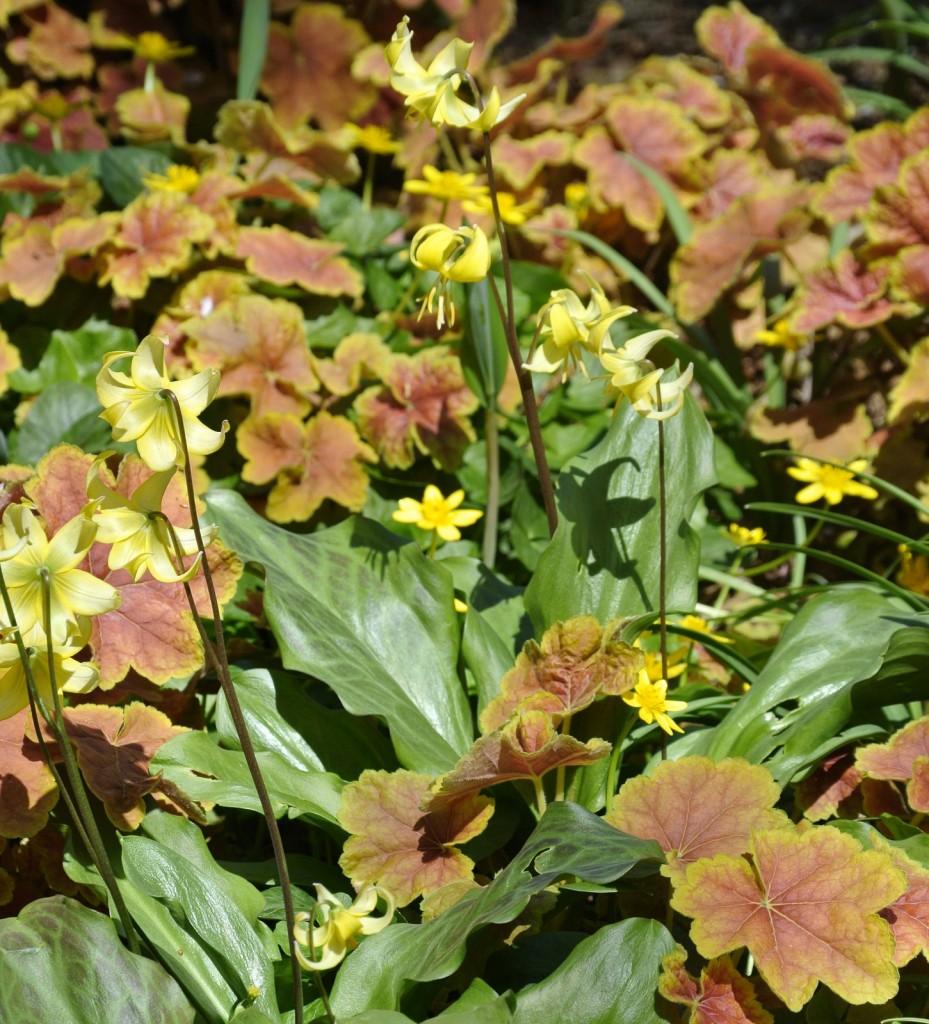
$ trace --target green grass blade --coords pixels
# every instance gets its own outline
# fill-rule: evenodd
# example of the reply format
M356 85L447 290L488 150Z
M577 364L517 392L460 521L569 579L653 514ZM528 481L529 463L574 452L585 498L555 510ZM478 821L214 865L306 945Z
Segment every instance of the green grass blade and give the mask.
M689 217L670 184L665 177L627 152L619 155L635 168L651 183L658 193L662 201L668 219L679 245L685 245L690 239L693 228Z
M270 15L270 0L244 0L240 33L237 86L236 96L239 101L250 101L256 98L261 74L266 55Z

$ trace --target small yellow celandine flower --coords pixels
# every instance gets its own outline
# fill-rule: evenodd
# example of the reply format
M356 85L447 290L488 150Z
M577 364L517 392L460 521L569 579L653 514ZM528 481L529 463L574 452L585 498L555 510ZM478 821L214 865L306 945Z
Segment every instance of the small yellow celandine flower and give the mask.
M475 184L477 176L474 172L461 173L450 171L441 171L430 165L425 165L422 169L423 179L412 179L404 182L403 190L413 194L426 195L445 201L476 200L488 194L488 185Z
M222 445L228 422L218 432L209 428L196 419L214 398L220 379L219 371L209 368L181 381L172 381L166 372L165 355L166 340L150 335L141 341L136 351L118 351L107 353L96 381L97 395L105 410L100 414L111 426L116 441L136 441L139 454L148 467L157 472L183 463L183 449L175 417L174 404L165 394L168 390L176 395L180 406L187 445L190 454L205 455L216 451ZM131 366L129 375L111 369L113 362L131 357Z
M905 545L900 544L898 550L902 560L896 576L896 582L907 589L923 596L929 596L929 560L923 553L915 554Z
M537 212L540 206L538 199L532 198L523 203L519 203L515 195L509 192L497 192L497 198L502 222L514 226L523 226L531 215ZM480 214L493 214L493 204L490 196L486 195L473 200L468 200L463 203L463 207L466 212Z
M480 108L460 98L457 91L462 85L473 43L467 43L457 38L448 43L425 68L417 62L412 53L412 33L409 29L409 16L404 16L385 49L385 55L390 68L390 86L405 97L405 106L430 120L435 127L443 124L486 132L506 118L524 98L524 93L503 104L498 89L493 87Z
M27 655L32 676L39 694L48 707L52 704L52 676L59 691L74 693L87 693L96 687L100 678L96 669L90 662L78 662L72 657L82 649L82 644L53 648L53 673L49 666L47 645L42 642L39 646L27 647ZM14 643L1 643L0 648L0 720L8 719L26 707L29 702L27 677L25 668L20 657L18 645Z
M183 555L199 554L193 564L179 574L176 568L174 543L161 507L165 492L176 471L176 467L155 473L140 485L128 499L107 485L100 476L101 465L107 457L106 452L95 460L88 474L87 493L91 501L88 507L98 528L97 540L111 546L108 556L108 565L111 570L126 569L137 583L147 570L154 579L167 583L188 582L195 574L201 563L194 529L172 527ZM216 525L207 525L201 530L205 546L216 537Z
M800 504L810 504L824 498L829 505L836 505L846 496L860 497L871 501L878 497L877 489L854 479L855 474L865 470L868 464L867 459L857 459L844 466L817 462L808 458L798 457L796 466L787 468L788 474L795 479L808 484L796 494L795 499Z
M459 613L466 613L468 609L468 605L463 601L456 597L453 600L453 606L455 611Z
M297 944L294 951L298 961L305 969L319 971L334 967L341 962L349 951L357 946L359 936L379 933L390 924L396 908L396 901L388 891L377 885L364 885L351 906L346 908L325 886L317 883L315 887L317 895L317 904L313 914L303 912L296 914L293 934ZM387 904L382 916L374 916L379 896ZM301 947L305 947L309 952L305 956Z
M428 531L436 531L438 537L445 541L455 541L461 538L459 527L471 526L482 517L483 512L479 510L458 508L464 499L464 491L459 489L446 498L435 485L431 484L425 488L422 502L409 498L400 498L399 509L393 513L392 518L397 522L416 525L420 529Z
M601 287L590 278L591 296L586 305L575 292L569 289L558 289L551 292L549 300L540 311L539 345L524 366L533 372L550 373L561 371L562 379L566 377L568 364L577 365L587 374L581 355L584 349L598 354L610 327L617 320L636 312L632 306L611 307Z
M653 634L646 632L639 635L633 643L636 648L642 650L644 657L644 671L650 681L654 682L662 678L673 679L682 674L686 669L686 656L688 652L687 647L683 645L667 652L667 676L663 674L661 654L659 650L650 649L642 642Z
M682 409L686 391L693 377L693 367L690 363L674 381L664 381L665 370L656 368L646 357L655 344L664 338L675 337L672 332L659 328L630 339L618 350L607 337L599 352L600 362L610 376L610 385L620 392L620 396L628 399L639 415L649 419L664 420L674 416Z
M346 123L344 128L351 145L355 148L360 148L377 155L388 155L398 153L402 148L401 143L394 139L390 132L384 127L376 125L359 126L353 123Z
M86 514L80 514L66 523L49 539L41 522L27 506L20 504L6 507L1 524L3 572L16 622L25 644L39 646L45 644L45 577L49 594L48 634L55 646L70 645L78 635L83 638L84 626L81 617L104 614L118 607L122 601L118 591L106 581L78 568L97 537L97 527ZM4 612L0 617L5 625L12 626Z
M755 341L770 347L778 347L793 352L798 351L808 343L809 335L795 333L790 327L786 320L780 319L775 322L771 328L760 331L755 334Z
M565 185L564 193L565 205L577 215L581 216L589 210L591 205L590 191L588 185L584 182L572 182Z
M456 315L455 307L449 289L450 282L472 283L485 279L491 264L489 241L483 231L476 227L464 227L454 230L442 224L430 224L416 231L410 246L410 261L419 269L438 273L438 279L424 300L420 310L420 318L426 309L432 312L434 300L438 294L438 328L446 323L445 308L447 303L449 311L448 326L454 326Z
M749 528L733 522L729 524L728 528L724 535L734 544L738 547L744 547L750 545L758 545L763 543L766 539L765 531L761 528Z
M161 33L150 31L142 33L131 42L135 55L151 63L163 63L181 57L191 55L196 52L195 47L180 45L169 40Z
M733 640L714 633L711 629L708 622L703 618L694 614L687 614L679 621L678 625L691 631L713 636L716 641L725 644L734 644Z
M142 185L152 191L160 191L175 192L190 195L196 190L201 181L201 176L195 168L187 165L178 165L172 164L167 167L164 176L153 172L144 176L141 180Z
M683 729L669 717L668 712L684 710L687 706L687 702L667 699L667 681L663 678L652 683L645 670L639 672L639 681L632 692L622 694L623 701L628 705L639 709L639 718L647 724L656 722L665 733L670 735L674 732L683 733Z

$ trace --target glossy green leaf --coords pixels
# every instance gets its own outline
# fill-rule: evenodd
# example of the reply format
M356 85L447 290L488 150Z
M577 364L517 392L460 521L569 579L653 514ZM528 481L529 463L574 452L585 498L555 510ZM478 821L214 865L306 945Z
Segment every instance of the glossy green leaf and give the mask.
M454 608L452 580L446 569L424 556L419 548L369 520L356 516L333 528L302 536L277 528L251 511L240 496L230 491L216 491L208 496L210 515L218 523L223 541L243 558L265 568L265 612L279 644L285 666L311 674L330 685L350 713L381 715L387 722L400 764L409 769L437 774L452 767L471 744L473 733L470 710L457 675L459 628Z
M546 812L520 852L483 888L469 893L438 918L421 925L396 925L366 940L338 972L332 995L333 1007L339 1017L372 1008L397 1008L407 981L431 981L450 976L462 962L466 952L465 939L486 924L511 922L523 911L533 894L538 893L565 875L575 875L586 881L607 883L625 875L654 874L664 857L655 842L638 840L613 829L600 818L571 803L553 803Z
M463 336L460 351L462 371L469 386L484 407L495 408L497 398L504 382L509 357L503 322L486 278L466 288L466 299ZM502 295L502 282L498 282L498 291Z
M662 958L675 948L675 940L663 925L653 920L635 918L599 928L597 932L575 947L564 962L547 978L517 994L514 1024L549 1024L554 1015L561 1020L569 1020L574 1024L613 1024L620 1020L644 1024L662 1024L664 1019L655 1013L654 1004Z
M363 257L375 251L385 242L386 238L401 226L407 219L405 214L397 210L384 208L366 209L359 207L351 212L326 234L329 240L344 243L347 253L354 256Z
M391 745L371 720L359 718L321 705L307 694L305 681L290 673L259 668L245 670L232 666L232 675L244 716L256 750L274 753L299 771L313 770L332 773L346 780L356 779L366 768L393 770L397 766ZM220 692L217 698L216 719L217 734L222 745L231 749L241 749L224 694Z
M111 919L61 895L32 901L16 917L0 920L0 1016L5 1024L38 1024L50 1021L65 1024L192 1024L195 1011L178 985L160 964L124 949Z
M106 422L99 418L100 406L94 388L75 382L63 382L50 385L38 397L31 407L23 424L12 436L10 442L10 458L16 462L33 465L56 444L66 442L74 444L87 452L96 453L113 446L111 431Z
M128 329L116 327L104 321L92 318L75 331L52 330L48 347L34 370L18 369L10 375L10 387L20 393L35 394L54 384L68 381L93 386L105 353L116 350L133 350L137 343L135 333Z
M639 416L627 402L623 402L605 439L597 447L571 461L560 473L558 488L559 528L539 562L526 593L526 604L538 634L554 622L589 613L606 622L617 617L641 614L658 609L659 555L658 423ZM689 521L701 493L714 483L712 431L694 401L688 399L681 413L665 423L667 502L667 609L690 612L695 606L699 540Z
M244 0L242 12L239 45L236 98L241 101L250 101L255 99L263 66L265 62L270 18L271 0Z
M117 207L126 207L143 191L142 178L149 174L164 174L167 168L172 162L170 156L156 148L127 146L106 148L100 155L99 175L102 186Z
M152 771L159 771L191 798L201 802L248 809L261 813L262 808L243 754L239 751L222 749L205 733L187 732L175 736L161 747L152 762ZM335 824L341 800L342 780L333 774L311 769L297 770L279 755L269 751L260 751L256 755L277 816L287 813L290 818L305 815Z

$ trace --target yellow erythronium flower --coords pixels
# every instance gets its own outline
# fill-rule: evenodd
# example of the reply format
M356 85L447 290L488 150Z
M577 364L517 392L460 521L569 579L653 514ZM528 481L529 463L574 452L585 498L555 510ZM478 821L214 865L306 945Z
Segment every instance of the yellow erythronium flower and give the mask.
M824 498L829 505L836 505L846 496L854 496L874 501L878 496L877 490L869 485L854 479L855 474L866 469L868 464L867 459L857 459L843 466L820 463L808 458L799 457L795 467L789 467L787 471L790 476L808 485L795 495L795 500L802 504L810 504Z
M100 477L101 463L106 459L105 455L95 460L88 475L87 492L91 502L89 508L98 527L97 541L112 545L108 555L108 565L111 570L126 568L137 583L146 570L157 580L168 583L187 581L193 577L199 567L200 557L185 571L177 573L174 544L161 506L165 491L176 471L176 467L154 474L137 488L128 499L107 485ZM199 552L193 529L172 527L184 556ZM202 530L204 545L209 544L216 535L216 525L208 525Z
M501 220L506 224L517 226L525 224L528 218L538 211L540 204L537 198L531 198L525 202L520 204L514 194L509 192L498 192L497 197ZM491 196L487 195L463 202L463 207L466 212L492 214L494 209Z
M777 320L771 328L759 331L755 335L755 341L770 347L779 347L789 351L796 352L810 340L808 335L795 333L790 327L786 320Z
M477 175L471 172L461 173L450 171L441 171L430 165L425 165L422 169L423 180L413 179L404 181L403 190L414 194L427 195L442 200L451 201L476 200L488 193L488 186L481 184L475 184Z
M16 622L25 643L39 645L45 642L44 579L47 575L50 607L48 632L55 646L65 645L84 630L78 617L104 614L119 606L121 599L115 587L78 567L97 537L97 526L83 513L63 525L49 541L41 522L26 505L11 505L5 511L0 532L4 549L17 551L3 563L3 574L10 595ZM3 616L5 625L13 625Z
M636 311L631 306L622 306L612 308L603 291L597 283L590 279L591 295L586 305L576 293L568 288L551 291L549 300L540 311L539 345L524 366L534 372L551 373L561 371L563 378L566 374L568 362L577 365L586 373L580 353L585 349L597 354L612 323Z
M355 148L362 148L373 154L386 155L398 153L402 147L401 143L394 139L389 130L381 126L375 125L360 126L353 123L346 123L344 129L351 145Z
M523 93L503 105L497 88L493 87L483 103L483 109L459 98L458 91L462 84L473 45L456 38L447 44L425 69L412 55L412 33L409 29L409 17L404 16L385 49L385 55L390 68L390 85L405 97L406 106L426 117L436 126L446 124L456 127L466 127L485 132L506 118L525 97Z
M657 329L630 339L618 350L607 338L601 347L599 357L602 365L610 375L610 384L629 400L639 415L652 419L667 419L677 414L683 406L684 396L693 376L693 365L688 365L674 381L663 381L664 370L656 369L646 357L655 344L664 338L675 337L669 330Z
M81 645L54 648L53 653L53 663L50 669L46 644L42 643L38 647L27 647L30 669L39 694L48 706L52 701L52 673L59 692L87 693L98 684L98 672L91 663L74 661L73 656L81 649ZM0 648L0 720L10 718L29 704L26 672L15 643L1 643Z
M388 926L392 920L396 905L393 895L379 886L366 885L359 892L351 906L346 907L324 886L317 883L315 887L317 895L317 903L313 914L299 913L295 916L293 935L296 940L295 955L305 969L320 971L334 967L342 961L348 952L357 945L359 936L375 934ZM374 916L379 896L387 905L381 916ZM305 956L300 947L306 947L309 953Z
M682 733L683 729L669 717L668 712L684 710L687 706L687 702L676 700L668 700L666 696L668 683L664 678L653 682L648 677L647 673L644 669L639 672L639 681L631 693L624 693L622 696L625 703L639 709L639 716L646 724L657 723L666 734L670 735L674 732Z
M470 526L479 520L484 514L479 510L457 508L464 499L464 491L459 489L446 498L435 485L431 484L425 488L422 502L409 498L400 498L399 509L393 513L393 519L399 523L414 524L421 529L429 531L434 530L443 541L455 541L461 538L459 527Z
M219 432L208 428L196 418L214 398L220 379L218 371L210 368L182 381L171 381L166 371L164 353L167 342L150 334L140 344L136 352L118 351L107 354L96 382L98 397L105 410L100 416L110 422L116 441L136 441L140 457L152 470L161 471L183 463L183 449L176 421L173 402L164 394L169 391L176 395L179 402L188 449L193 454L205 455L216 451L222 445L227 423ZM132 357L129 375L110 369L115 361Z
M732 543L739 547L762 544L766 539L765 531L761 528L750 528L734 523L730 523L725 534Z
M445 306L447 301L449 308L449 326L455 325L455 307L448 290L450 281L471 283L483 280L490 269L491 261L489 242L482 230L476 227L464 227L454 230L442 224L429 224L415 233L410 246L410 260L418 269L436 272L439 276L435 284L426 297L421 308L420 315L427 309L432 312L434 299L438 293L438 327L442 327L445 322Z
M141 179L141 183L147 188L154 191L163 191L183 193L188 195L194 192L201 182L201 176L195 168L187 165L178 165L172 164L167 167L164 175L153 173L146 175Z

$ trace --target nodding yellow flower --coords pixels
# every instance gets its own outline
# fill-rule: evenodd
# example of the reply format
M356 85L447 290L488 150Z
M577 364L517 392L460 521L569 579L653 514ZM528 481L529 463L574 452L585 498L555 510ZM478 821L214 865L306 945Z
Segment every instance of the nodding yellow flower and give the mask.
M646 647L643 642L653 635L648 632L640 634L633 643L633 646L641 650L644 656L644 671L649 680L654 682L662 678L673 679L682 674L686 669L687 645L682 645L667 652L667 672L665 677L663 671L661 654L659 650Z
M45 643L47 634L56 646L70 645L78 635L83 639L86 624L81 617L100 615L115 609L121 602L120 595L112 585L78 568L97 537L97 527L86 514L80 514L66 523L49 539L42 523L26 505L9 505L4 513L1 527L3 571L16 622L26 645ZM48 591L49 612L47 624L45 611L46 587ZM6 626L13 626L4 613L1 619Z
M629 400L638 414L646 418L662 420L675 416L682 409L686 390L693 377L693 365L688 365L674 381L664 381L665 370L656 368L646 357L655 344L664 338L675 337L670 331L658 329L633 337L617 350L607 337L599 352L600 362L610 376L610 385Z
M817 462L808 458L798 457L796 466L787 468L788 475L808 485L796 494L795 499L800 504L810 504L824 498L829 505L837 505L846 496L860 497L871 501L878 497L878 491L869 485L855 480L855 474L865 470L868 464L867 459L857 459L844 466Z
M385 55L390 68L390 85L405 97L405 104L413 111L427 118L435 127L443 124L486 132L506 118L524 98L524 93L503 104L497 88L493 87L480 107L461 99L457 93L465 79L468 61L473 44L456 38L447 44L425 69L412 55L412 33L409 28L409 16L403 16L385 50Z
M52 654L52 666L49 665L47 646L44 642L27 648L27 655L32 676L39 694L47 706L52 704L52 678L58 690L71 693L85 693L95 688L99 679L98 672L91 663L77 661L72 657L82 649L82 643L54 648ZM8 719L26 707L29 702L27 677L25 668L20 657L18 645L14 643L0 643L0 720Z
M787 320L779 319L773 324L771 328L759 331L755 335L755 341L770 347L779 347L789 351L796 352L807 344L809 340L809 335L795 333L790 327Z
M434 300L438 294L438 327L444 326L446 302L449 309L449 326L454 326L456 315L455 306L449 291L449 282L473 283L484 279L490 269L491 257L488 239L482 230L476 227L464 227L454 230L442 224L431 224L419 229L411 240L410 260L418 269L432 271L440 275L424 300L420 312L420 318L426 309L432 312Z
M531 198L523 203L519 203L514 193L498 191L497 196L501 220L506 224L517 226L525 224L529 217L538 211L541 202L536 198ZM463 203L463 207L466 212L492 214L494 209L492 199L488 194L472 200L468 200Z
M477 176L474 172L460 173L446 170L442 172L432 165L425 165L422 169L423 179L412 179L404 182L403 190L413 194L426 195L446 201L478 200L489 192L488 186L483 184L475 184Z
M153 172L146 175L141 179L142 185L152 191L162 191L182 193L189 195L195 191L201 182L201 176L195 168L187 165L178 165L172 164L167 167L164 175Z
M898 550L902 560L896 576L897 583L909 590L923 596L929 596L929 560L923 553L915 554L905 545L900 545Z
M626 704L639 709L639 718L647 724L656 722L665 733L670 735L674 732L683 733L683 729L669 717L668 712L684 710L687 706L687 702L667 699L667 680L662 679L652 682L644 669L639 672L639 681L632 692L622 694L622 698Z
M208 428L197 419L216 394L220 379L219 371L209 368L181 381L171 381L165 367L166 340L150 335L141 341L136 351L115 351L107 354L96 382L97 394L104 409L101 415L111 426L115 441L136 441L139 454L148 467L157 472L183 463L183 448L175 417L174 405L166 394L171 391L178 399L188 450L192 454L205 455L217 451L223 442L228 422L218 431ZM131 357L130 374L111 369L114 362Z
M598 353L612 323L635 312L632 306L611 307L601 287L590 278L591 295L586 305L576 293L568 288L551 291L549 300L540 311L539 345L524 366L533 372L550 373L561 371L563 380L567 374L568 364L577 365L587 375L582 356L584 350Z
M340 963L349 951L357 946L359 936L375 934L390 925L396 906L396 901L388 891L376 885L364 885L350 906L346 907L324 886L317 883L315 887L317 895L317 904L312 914L302 912L295 915L293 934L297 944L294 949L297 960L305 969L320 971L334 967ZM387 905L381 916L374 916L379 896ZM302 947L307 948L307 956L303 952Z
M394 139L389 130L381 126L375 125L360 126L352 123L346 123L344 128L351 145L355 148L362 148L373 154L384 155L395 154L402 149L401 143Z
M445 541L455 541L461 538L459 527L471 526L482 517L483 512L479 510L457 508L464 499L464 491L459 489L446 498L435 485L431 484L426 486L422 502L409 498L400 498L399 509L393 512L392 517L397 522L415 525L422 530L435 531L438 537Z
M169 40L161 33L149 31L143 32L131 42L135 55L151 63L163 63L181 57L191 55L196 52L195 47L189 46L182 46Z
M173 526L170 530L161 508L165 492L176 471L176 466L154 474L145 481L127 498L108 486L100 476L101 465L107 457L106 453L95 460L88 474L87 492L91 502L88 507L98 528L97 540L111 546L108 556L108 565L111 570L125 568L137 583L147 570L155 580L168 583L183 582L192 579L199 567L200 557L186 570L178 572L175 565L176 553L171 533L175 535L182 555L198 554L196 536L192 529ZM216 525L208 525L203 530L204 545L209 544L216 536Z
M725 534L732 543L741 548L745 546L762 544L766 539L765 531L761 528L749 528L733 522L729 524L728 528Z

